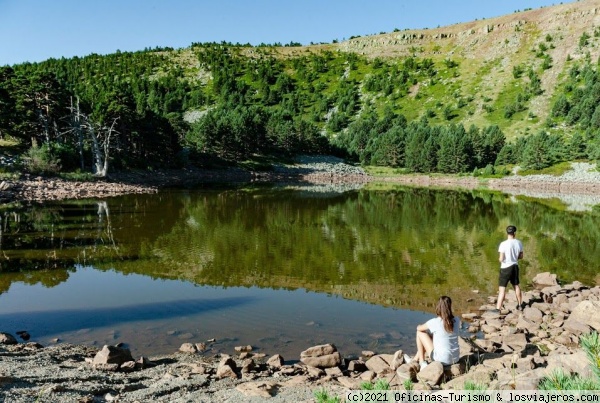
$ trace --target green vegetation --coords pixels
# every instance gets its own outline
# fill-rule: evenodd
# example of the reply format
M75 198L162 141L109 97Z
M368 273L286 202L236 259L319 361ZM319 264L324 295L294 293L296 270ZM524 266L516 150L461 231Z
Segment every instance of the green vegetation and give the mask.
M330 396L328 392L325 389L321 389L314 392L315 399L317 403L340 403L341 401L339 397L334 396Z
M577 159L600 160L600 83L597 65L591 59L589 49L594 48L598 30L575 39L582 57L553 60L551 52L566 41L532 25L525 27L516 26L514 34L523 37L512 58L467 59L460 48L428 38L411 45L395 56L348 50L337 44L302 47L297 43L253 46L227 43L193 43L190 48L175 50L167 48L70 58L0 67L0 140L17 143L24 164L15 168L45 175L77 171L103 176L111 169L151 169L188 166L227 166L246 160L245 168L269 169L259 161L302 154L330 153L379 167L401 168L405 172L475 173L489 178L503 173L498 167L516 163L525 169L540 170L556 164ZM500 46L513 46L515 41L506 38Z
M598 332L594 332L580 336L580 345L585 352L591 367L594 377L592 378L583 377L578 374L566 374L562 369L558 369L548 376L541 379L538 386L540 390L582 391L596 390L600 390L600 341Z

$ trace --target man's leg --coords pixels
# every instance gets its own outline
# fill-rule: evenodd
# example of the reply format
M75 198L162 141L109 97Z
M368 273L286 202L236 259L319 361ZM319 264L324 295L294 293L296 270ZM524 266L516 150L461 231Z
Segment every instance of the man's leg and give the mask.
M506 288L507 287L500 286L498 295L496 308L499 310L503 309L502 308L503 302L505 298Z
M522 303L522 293L519 285L518 284L514 286L518 307L521 307Z
M417 331L416 333L417 353L414 358L418 362L424 361L426 353L429 354L433 351L433 341L431 336L427 332Z

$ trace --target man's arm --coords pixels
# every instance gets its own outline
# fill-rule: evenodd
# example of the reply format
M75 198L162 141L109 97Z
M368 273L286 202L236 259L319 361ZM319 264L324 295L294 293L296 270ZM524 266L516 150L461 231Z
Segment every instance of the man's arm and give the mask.
M499 255L499 262L502 263L503 263L505 259L505 255L504 252L500 252Z
M518 259L523 259L523 251L521 251L518 256Z

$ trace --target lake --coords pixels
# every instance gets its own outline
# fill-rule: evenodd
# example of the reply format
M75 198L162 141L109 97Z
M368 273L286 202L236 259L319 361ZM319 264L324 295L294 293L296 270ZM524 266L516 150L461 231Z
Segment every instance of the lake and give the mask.
M587 284L597 284L600 258L598 211L572 212L555 200L539 200L486 191L455 191L373 184L367 188L337 192L308 188L262 187L176 190L150 195L133 195L97 200L69 201L3 206L0 211L0 332L28 331L34 340L46 345L59 341L97 345L125 343L136 356L174 353L183 342L210 342L208 353L233 352L233 346L250 344L265 354L281 353L286 359L297 359L301 351L314 344L334 343L344 355L359 355L363 349L391 353L400 347L414 353L414 327L432 317L438 296L449 295L453 300L456 314L476 309L497 293L497 245L505 238L504 227L514 223L526 249L521 278L526 291L534 274L550 270L566 283L577 280Z

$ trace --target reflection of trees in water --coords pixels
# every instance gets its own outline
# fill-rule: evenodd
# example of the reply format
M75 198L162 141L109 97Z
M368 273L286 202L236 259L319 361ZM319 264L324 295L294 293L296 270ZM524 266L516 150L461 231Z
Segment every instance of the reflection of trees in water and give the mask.
M13 281L21 281L27 284L40 283L45 286L52 287L69 278L68 271L63 268L71 268L76 263L84 263L89 258L105 254L107 248L113 249L113 256L118 256L119 251L113 236L109 207L106 201L95 202L98 211L95 217L86 212L94 203L77 206L76 220L72 220L73 216L72 206L57 205L50 207L36 206L3 212L0 216L0 272L19 273L12 276L4 275L0 276L2 283L0 290L5 291Z
M504 195L494 193L404 188L399 187L383 191L363 190L325 198L299 197L294 191L274 191L267 189L244 191L231 190L132 196L97 202L64 203L1 212L0 270L4 272L49 269L59 272L77 263L160 278L182 279L203 285L302 288L395 307L427 306L443 293L466 299L473 297L472 288L494 294L497 283L497 245L504 237L504 227L512 222L519 227L519 237L525 242L524 280L541 271L553 271L566 281L594 282L600 259L599 232L596 215L569 213L531 202L513 203ZM2 275L2 287L12 280ZM57 281L40 277L37 281Z

